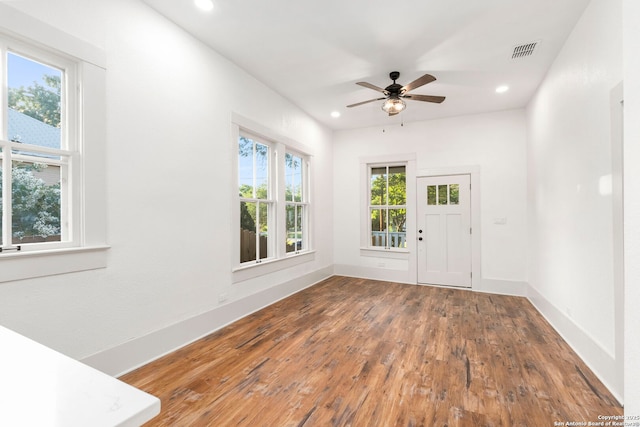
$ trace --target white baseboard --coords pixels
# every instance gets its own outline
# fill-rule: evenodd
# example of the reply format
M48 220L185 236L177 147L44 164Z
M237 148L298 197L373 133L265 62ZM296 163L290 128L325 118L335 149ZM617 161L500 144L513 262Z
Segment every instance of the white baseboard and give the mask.
M526 282L497 279L489 279L483 278L479 280L479 285L473 288L474 291L505 295L518 296L527 296L527 289L528 285Z
M537 291L534 287L528 285L527 290L527 297L534 306L586 364L622 405L623 403L623 382L617 378L617 363L614 357L587 333Z
M333 275L333 266L329 266L246 297L215 308L211 310L178 323L84 358L80 361L110 375L118 377L173 351L199 339L235 321L315 284Z
M405 270L398 270L365 266L338 264L334 264L334 271L335 275L394 282L399 283L416 284L416 277L411 275ZM483 278L473 283L480 283L471 289L474 291L517 296L527 296L527 282L493 279L487 279Z
M398 283L415 284L415 280L410 280L409 273L405 270L399 270L352 265L338 264L334 264L334 273L335 275L359 278L384 281L394 282Z

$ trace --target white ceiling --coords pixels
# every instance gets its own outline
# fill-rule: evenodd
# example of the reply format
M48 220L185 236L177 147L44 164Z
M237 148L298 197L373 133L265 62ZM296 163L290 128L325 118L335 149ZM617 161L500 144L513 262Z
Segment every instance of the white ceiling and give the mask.
M214 10L207 13L196 9L192 0L142 0L146 3L332 129L342 129L391 124L522 107L528 102L586 6L589 0L402 0L396 1L362 0L215 0ZM362 80L383 88L392 83L388 76L394 69L401 73L398 83L405 85L426 73L434 75L438 80L414 90L414 94L443 95L448 98L440 105L407 100L407 110L396 116L388 117L381 109L382 100L350 109L345 105L380 97L380 93L354 84ZM514 46L539 40L534 56L518 59L511 59ZM511 88L507 93L497 95L495 87L506 84ZM331 118L333 110L342 113L339 118Z

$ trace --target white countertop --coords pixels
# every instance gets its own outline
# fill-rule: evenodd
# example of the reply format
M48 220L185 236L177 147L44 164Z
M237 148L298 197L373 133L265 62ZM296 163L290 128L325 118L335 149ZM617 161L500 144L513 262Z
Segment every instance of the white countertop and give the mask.
M139 426L160 413L160 400L155 397L14 332L0 325L0 426L23 427L58 427Z

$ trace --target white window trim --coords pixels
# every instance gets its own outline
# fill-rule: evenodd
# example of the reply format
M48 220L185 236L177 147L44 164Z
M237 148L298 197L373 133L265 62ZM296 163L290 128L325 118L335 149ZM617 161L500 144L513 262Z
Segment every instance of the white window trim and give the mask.
M77 64L78 84L69 89L78 98L78 124L69 130L78 133L78 146L71 151L82 153L83 163L75 165L72 173L73 189L77 209L72 215L75 237L73 247L53 249L48 244L26 251L0 253L0 282L4 282L81 271L105 267L107 258L106 251L109 247L106 243L106 165L104 160L106 155L106 111L105 72L106 56L103 50L74 37L7 5L0 4L0 32L3 36L36 49L50 52L56 57L67 58Z
M92 64L102 69L106 69L106 54L104 50L73 36L68 33L61 31L47 23L37 19L18 10L6 4L0 3L0 32L10 37L16 38L45 49L50 49L81 60L87 63Z
M410 259L410 254L414 253L416 234L415 229L416 219L415 215L416 173L416 153L396 154L380 156L369 156L360 158L360 175L361 179L360 192L360 255L364 256L397 259ZM386 166L389 165L406 165L406 171L406 234L407 248L387 248L370 246L370 219L369 206L370 198L369 194L370 188L370 168L377 166Z
M240 115L233 113L231 127L231 141L233 149L232 174L235 183L238 175L237 147L239 136L243 134L256 136L262 141L268 141L274 149L275 165L278 184L276 189L278 204L276 208L283 212L276 215L276 224L273 231L274 238L272 244L276 245L275 252L276 256L263 260L259 263L239 263L240 243L238 238L233 238L230 252L233 278L234 283L239 282L314 260L315 256L315 250L313 244L313 215L311 187L312 178L311 150L303 144L275 132L255 122ZM307 162L306 180L305 184L307 190L309 206L307 216L307 250L286 254L286 218L284 214L285 206L284 168L278 166L284 163L286 151L304 157ZM231 193L232 201L232 234L239 230L240 204L235 185Z

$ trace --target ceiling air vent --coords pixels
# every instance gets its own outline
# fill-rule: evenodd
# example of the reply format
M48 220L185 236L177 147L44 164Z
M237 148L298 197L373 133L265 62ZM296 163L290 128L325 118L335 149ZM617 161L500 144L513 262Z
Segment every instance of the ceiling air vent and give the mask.
M512 55L512 59L517 59L533 55L535 48L540 42L536 41L520 45L514 47Z

